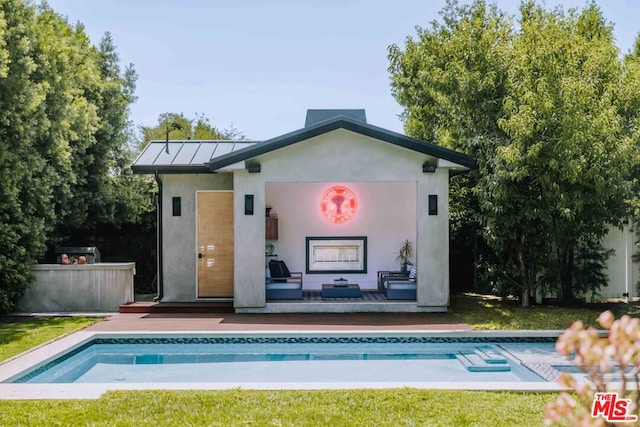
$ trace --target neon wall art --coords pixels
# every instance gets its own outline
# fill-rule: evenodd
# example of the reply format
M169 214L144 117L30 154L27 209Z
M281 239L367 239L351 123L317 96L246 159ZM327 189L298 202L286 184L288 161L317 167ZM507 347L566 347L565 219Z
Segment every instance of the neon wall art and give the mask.
M357 211L357 200L353 192L345 186L333 186L326 190L322 195L320 205L323 216L328 220L337 224L342 224L351 220L355 215Z

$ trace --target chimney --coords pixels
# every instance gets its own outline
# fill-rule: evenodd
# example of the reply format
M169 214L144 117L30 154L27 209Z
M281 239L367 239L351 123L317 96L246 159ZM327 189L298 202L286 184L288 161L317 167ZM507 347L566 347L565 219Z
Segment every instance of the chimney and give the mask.
M323 121L331 119L340 116L350 117L351 119L367 123L365 109L308 109L306 114L305 127L308 127Z

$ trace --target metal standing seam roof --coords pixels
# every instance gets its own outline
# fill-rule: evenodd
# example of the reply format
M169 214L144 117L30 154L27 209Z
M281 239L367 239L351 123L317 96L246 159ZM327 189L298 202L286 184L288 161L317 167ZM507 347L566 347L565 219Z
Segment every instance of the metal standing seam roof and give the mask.
M166 141L154 140L149 142L134 162L132 168L137 173L152 172L158 170L180 172L212 172L205 164L217 157L251 146L259 142L243 140L238 141L230 140L172 140Z

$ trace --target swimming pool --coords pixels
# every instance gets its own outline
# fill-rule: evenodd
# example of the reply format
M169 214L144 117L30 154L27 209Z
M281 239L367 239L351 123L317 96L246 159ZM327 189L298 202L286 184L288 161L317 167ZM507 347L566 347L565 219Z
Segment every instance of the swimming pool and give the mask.
M538 383L550 380L541 367L552 369L549 363L530 363L525 356L533 354L553 356L556 337L529 337L525 343L521 337L497 336L477 336L457 337L429 334L334 334L247 334L202 336L186 335L182 336L140 335L129 337L96 336L4 380L11 383L68 384L104 383L111 384L141 383L296 384L360 384L365 387L371 384L467 383Z

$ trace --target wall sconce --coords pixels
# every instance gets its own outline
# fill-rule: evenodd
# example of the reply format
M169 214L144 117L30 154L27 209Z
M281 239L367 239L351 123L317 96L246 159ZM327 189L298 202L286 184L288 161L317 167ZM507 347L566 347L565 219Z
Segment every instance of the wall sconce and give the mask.
M428 162L425 162L423 165L423 173L433 173L435 172L437 168L437 164L432 163Z
M254 163L248 163L246 164L246 168L249 173L260 173L261 171L261 165L262 164L253 162Z
M173 216L181 216L181 197L172 197L172 210Z
M428 215L437 215L438 206L437 199L437 195L429 195L428 198Z
M244 204L244 211L245 215L253 215L254 213L254 195L245 195Z

